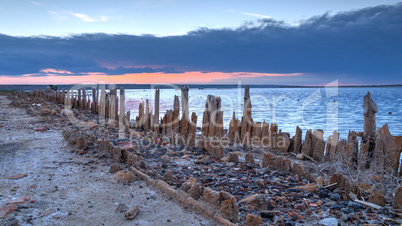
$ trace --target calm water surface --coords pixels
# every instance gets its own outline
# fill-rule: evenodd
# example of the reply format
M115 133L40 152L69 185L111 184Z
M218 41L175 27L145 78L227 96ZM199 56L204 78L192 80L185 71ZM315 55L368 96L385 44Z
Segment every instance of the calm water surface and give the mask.
M279 128L283 131L294 135L296 126L299 126L305 134L307 129L320 129L324 130L324 138L328 137L335 130L340 132L342 138L346 138L349 130L359 131L363 131L363 98L369 90L374 100L377 104L379 111L377 114L377 127L380 127L386 123L388 123L390 130L393 135L402 135L402 87L383 87L379 88L371 87L365 87L362 88L251 88L250 93L252 105L252 116L255 122L261 122L265 121L271 123L276 122ZM244 89L203 89L205 90L193 89L190 86L189 95L189 103L190 113L195 112L198 117L198 126L202 125L202 115L205 108L205 102L208 95L220 96L222 100L222 109L224 112L224 124L227 129L234 110L237 118L241 118L242 114ZM135 89L126 90L126 110L130 109L133 120L138 114L138 105L146 99L150 99L150 106L154 106L154 95L155 91L150 89L141 90ZM168 89L161 89L160 94L160 117L162 117L166 111L173 108L174 95L180 96L180 90Z

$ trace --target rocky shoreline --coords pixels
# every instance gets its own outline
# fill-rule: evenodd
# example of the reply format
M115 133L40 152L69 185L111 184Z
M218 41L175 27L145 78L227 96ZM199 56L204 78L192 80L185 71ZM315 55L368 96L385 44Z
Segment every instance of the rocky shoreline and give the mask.
M26 94L16 97L19 93L8 96L14 101L13 106L25 107L29 114L39 116L45 121L62 125L64 138L74 147L78 155L89 155L95 158L113 158L117 163L134 172L142 172L155 181L163 181L180 194L186 194L194 200L210 207L209 216L221 217L235 223L250 225L308 225L312 224L333 225L351 225L374 224L398 225L402 222L396 209L391 207L392 201L395 208L402 201L397 191L393 200L387 198L383 187L379 188L353 179L347 172L335 171L324 162L324 152L320 155L302 152L303 146L301 141L295 142L296 138L286 138L289 142L285 151L275 146L262 149L255 149L245 145L230 148L214 147L210 148L206 145L187 146L162 137L169 134L164 125L155 132L155 128L148 125L144 128L135 123L142 121L142 116L134 123L125 123L124 127L116 123L104 123L96 112L96 107L87 102L83 105L90 107L65 108L65 98L53 93L39 100L33 93L29 98ZM220 131L213 128L213 136L223 136L233 131L233 127L228 132ZM199 143L199 134L204 132L202 127L193 132L195 139ZM174 112L167 113L166 122L177 116ZM384 183L386 178L378 175L378 183ZM70 120L71 116L80 121L78 124ZM280 130L279 136L286 136ZM72 106L76 103L81 101L74 100ZM183 123L179 122L178 131ZM188 129L180 134L189 133ZM118 105L114 101L113 108ZM301 149L296 152L288 151Z

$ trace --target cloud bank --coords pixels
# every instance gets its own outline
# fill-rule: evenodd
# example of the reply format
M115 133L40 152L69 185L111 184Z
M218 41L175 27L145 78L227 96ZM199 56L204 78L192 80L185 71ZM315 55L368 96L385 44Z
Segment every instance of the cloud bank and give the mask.
M307 75L311 78L344 79L349 83L399 83L402 70L402 4L372 7L354 11L341 13L331 16L327 14L311 18L295 26L271 19L262 19L252 24L248 24L235 29L214 29L202 28L181 36L158 37L150 35L141 36L120 34L83 34L66 37L14 37L0 34L0 76L20 76L29 74L46 75L45 69L53 69L61 71L68 71L75 75L90 73L103 73L109 75L115 75L139 73L176 73L192 71L232 73L232 72L273 73L285 74L300 73ZM61 76L69 76L70 74L56 73ZM105 63L112 67L104 67Z

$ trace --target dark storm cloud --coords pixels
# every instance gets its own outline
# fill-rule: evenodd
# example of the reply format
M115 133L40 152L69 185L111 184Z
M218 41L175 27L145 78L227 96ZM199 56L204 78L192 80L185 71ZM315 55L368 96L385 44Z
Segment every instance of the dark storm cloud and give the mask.
M255 25L247 25L234 29L211 29L205 28L194 31L182 36L158 37L148 35L144 36L125 35L91 34L74 35L66 38L56 37L12 37L0 34L0 75L17 75L35 73L45 68L52 68L70 71L74 73L97 72L112 74L152 72L205 71L237 72L239 71L269 73L300 73L313 74L330 77L347 77L364 78L374 81L396 82L402 73L402 4L387 6L380 6L342 13L331 16L327 14L309 19L296 26L269 19L261 20ZM125 63L135 65L158 65L157 70L150 67L136 68L119 68L112 70L101 67L101 63L112 65L121 65Z

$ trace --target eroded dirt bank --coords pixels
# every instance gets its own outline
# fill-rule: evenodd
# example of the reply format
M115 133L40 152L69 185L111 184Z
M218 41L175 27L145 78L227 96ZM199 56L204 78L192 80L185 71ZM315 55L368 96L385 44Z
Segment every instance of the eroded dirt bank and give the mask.
M103 160L90 158L85 155L81 156L71 152L71 149L63 139L59 125L41 121L39 117L32 117L26 114L26 110L9 106L11 101L0 95L0 215L0 225L12 225L16 223L23 225L144 225L215 225L216 223L183 209L179 204L167 198L158 191L151 188L142 181L136 181L130 184L122 184L115 181L112 174L108 172L111 163L108 159ZM128 207L137 205L141 208L137 217L131 221L125 219L124 212L116 211L119 204L124 204ZM40 131L43 126L47 131Z

